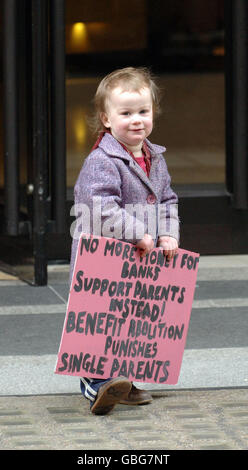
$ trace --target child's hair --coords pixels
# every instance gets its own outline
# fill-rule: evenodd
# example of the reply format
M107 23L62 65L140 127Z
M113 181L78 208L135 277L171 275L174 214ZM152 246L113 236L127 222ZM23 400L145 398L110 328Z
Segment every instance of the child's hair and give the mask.
M102 79L97 89L94 100L95 108L95 116L92 123L93 130L98 133L106 129L105 128L100 117L102 112L105 112L106 108L106 100L110 92L115 88L119 86L126 91L139 91L143 88L150 88L153 104L153 115L156 116L159 112L160 90L156 84L153 76L147 68L140 68L127 67L112 72Z

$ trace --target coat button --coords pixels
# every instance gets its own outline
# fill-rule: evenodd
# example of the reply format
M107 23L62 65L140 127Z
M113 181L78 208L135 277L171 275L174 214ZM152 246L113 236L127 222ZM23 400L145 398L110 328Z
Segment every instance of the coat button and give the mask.
M156 201L156 196L154 194L150 194L147 196L147 200L148 204L154 204Z

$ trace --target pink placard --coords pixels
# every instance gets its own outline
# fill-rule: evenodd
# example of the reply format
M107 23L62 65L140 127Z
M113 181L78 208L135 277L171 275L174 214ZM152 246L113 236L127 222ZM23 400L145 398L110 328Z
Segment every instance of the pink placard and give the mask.
M83 235L79 241L76 259L55 373L85 377L108 378L122 375L127 377L132 381L165 384L176 384L179 376L190 318L198 269L199 254L180 249L175 257L169 263L160 249L156 248L141 260L136 246L115 239Z

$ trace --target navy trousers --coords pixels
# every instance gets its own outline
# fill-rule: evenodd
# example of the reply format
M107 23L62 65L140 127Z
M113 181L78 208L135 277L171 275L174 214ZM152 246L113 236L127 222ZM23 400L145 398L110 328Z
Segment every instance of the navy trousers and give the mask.
M111 379L98 379L84 378L80 378L80 385L81 391L85 398L87 398L91 403L91 407L94 402L97 396L98 391L100 387Z

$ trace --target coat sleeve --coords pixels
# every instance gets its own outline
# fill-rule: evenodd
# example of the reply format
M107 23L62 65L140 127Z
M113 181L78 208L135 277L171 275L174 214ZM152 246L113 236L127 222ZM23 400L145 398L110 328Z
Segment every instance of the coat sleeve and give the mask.
M170 236L174 238L179 242L180 235L179 232L178 202L178 197L171 187L171 180L164 157L162 157L160 162L161 168L161 172L164 176L163 180L164 182L163 186L162 191L161 201L159 206L158 227L158 236Z
M76 216L76 220L71 231L72 240L70 280L72 277L76 256L78 241L81 233L91 234L119 239L132 243L137 243L138 238L135 234L145 233L145 224L130 213L124 209L122 199L121 178L118 169L108 156L97 153L92 153L86 160L77 180L74 190L75 203L72 215ZM132 233L132 238L129 237Z

